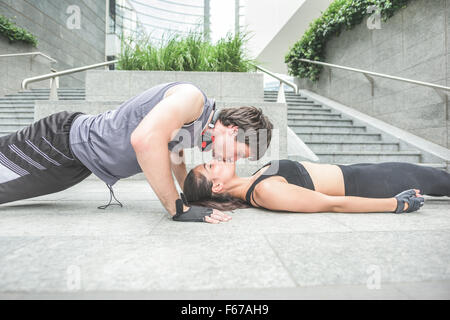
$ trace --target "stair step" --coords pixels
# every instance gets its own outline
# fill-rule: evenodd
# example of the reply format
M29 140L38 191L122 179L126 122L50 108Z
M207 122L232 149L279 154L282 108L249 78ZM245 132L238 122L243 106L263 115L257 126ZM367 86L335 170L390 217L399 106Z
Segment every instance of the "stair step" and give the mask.
M318 108L323 108L323 105L306 102L302 103L288 103L287 105L288 109L294 109L303 107Z
M1 113L0 111L0 119L34 119L34 112L17 112Z
M375 151L380 152L398 152L400 147L398 143L379 142L367 141L364 142L333 142L335 143L327 142L310 142L306 143L311 150L316 153L339 152L345 151L352 152L368 151L373 152Z
M404 162L415 163L420 162L421 158L421 153L414 151L381 152L372 152L368 151L364 152L347 152L343 151L341 152L317 153L316 154L319 158L319 162L326 163L346 163L383 162Z
M0 102L7 102L22 101L26 101L43 100L48 100L48 98L46 97L8 97L1 97L0 100Z
M33 113L25 113L23 116L21 113L17 112L18 113L0 113L0 120L3 119L22 119L27 118L25 119L32 118L33 118Z
M288 106L295 105L309 104L307 105L313 104L313 102L309 102L305 100L303 101L296 101L292 102L288 101L285 102ZM277 99L269 99L265 98L264 100L265 102L269 102L276 103L277 101Z
M278 95L278 91L273 91L269 92L265 91L264 94L266 96L276 96ZM302 97L301 95L295 94L292 92L285 92L285 96L288 97L286 96L293 97Z
M83 88L60 88L59 87L58 92L64 92L79 91L83 91L84 93L85 89ZM35 88L37 89L23 90L18 92L50 92L50 89L44 88Z
M362 133L366 132L366 126L338 125L306 125L288 124L294 132L298 134L307 133L334 133L332 134L339 133Z
M295 94L294 92L286 91L285 92L285 96L290 96L297 97L302 95L299 94ZM264 95L276 95L274 96L278 95L278 91L264 91Z
M26 118L0 118L0 127L5 128L13 127L18 126L24 126L28 125L33 122L34 122L34 117L28 117Z
M292 106L294 105L288 105L287 108L288 112L291 111L303 110L307 109L311 110L315 110L319 111L320 110L330 110L332 109L328 108L318 105L309 105L305 104L307 105L298 105Z
M32 123L34 119L34 117L30 117L32 118L0 118L0 127L7 128L8 128L11 126L26 126Z
M329 119L342 119L342 115L337 113L330 113L310 112L302 112L300 113L288 114L288 116L287 121L291 120L306 119L312 120Z
M22 125L8 126L0 125L0 132L4 132L5 134L9 134L14 133L18 131L31 124L32 123L27 123L29 124Z
M416 165L419 165L431 167L445 170L447 166L446 165L445 163L416 163Z
M288 109L287 114L290 115L310 113L310 111L314 113L320 113L331 114L331 111L333 110L326 108L314 108L304 107L302 108ZM336 114L338 113L333 113Z
M288 118L288 126L292 126L301 125L307 126L324 125L324 126L335 125L339 126L344 125L348 127L353 125L353 120L339 119L320 118L314 119L296 119Z
M313 103L314 101L309 100L305 97L294 97L292 98L288 97L284 97L286 98L286 102L303 102L310 101L308 102ZM265 96L264 99L265 100L270 100L272 101L277 100L278 97L277 96L269 97Z
M10 94L5 95L7 96L49 96L50 92L46 92L42 91L44 92L22 92ZM71 91L69 92L58 92L58 95L85 95L85 93L80 91L80 92Z
M6 108L2 107L1 109L0 107L0 117L4 117L6 115L25 114L29 114L33 115L34 113L34 108Z
M0 101L0 109L7 108L34 108L34 102L18 103L19 102L9 103L1 103Z
M48 99L49 95L50 94L21 94L19 95L16 94L12 95L6 95L2 98L13 99L24 98L28 100L28 99L33 98L44 98ZM83 94L63 94L59 93L58 96L61 97L85 97L85 95Z
M375 133L300 133L296 135L306 143L327 142L343 142L341 141L350 142L361 142L363 143L368 141L377 142L375 141L381 142L381 134Z

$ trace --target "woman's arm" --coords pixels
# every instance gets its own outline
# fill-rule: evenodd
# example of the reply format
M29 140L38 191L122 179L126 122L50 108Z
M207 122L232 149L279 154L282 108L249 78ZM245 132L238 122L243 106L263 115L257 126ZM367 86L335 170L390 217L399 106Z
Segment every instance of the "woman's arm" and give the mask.
M397 205L397 201L394 197L390 198L368 198L349 196L331 196L281 181L272 179L266 179L257 185L253 194L257 204L270 210L312 213L315 212L395 212Z

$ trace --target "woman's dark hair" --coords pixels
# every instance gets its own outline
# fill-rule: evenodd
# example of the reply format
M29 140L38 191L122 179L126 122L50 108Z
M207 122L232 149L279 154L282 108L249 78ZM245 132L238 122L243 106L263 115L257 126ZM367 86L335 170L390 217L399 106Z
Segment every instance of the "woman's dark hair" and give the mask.
M200 173L197 172L192 168L185 179L183 187L183 192L187 200L190 205L195 205L217 209L223 211L229 211L241 208L247 208L250 206L244 201L225 194L216 194L212 192L213 183Z
M245 144L249 145L250 141L248 133L254 133L256 136L256 144L257 142L255 153L257 160L261 158L269 147L271 140L273 125L267 116L264 115L261 109L253 106L240 106L242 107L230 108L225 108L221 110L217 120L221 122L225 126L236 126L244 131L245 134L244 139ZM260 137L264 137L267 141L260 141ZM258 134L258 132L262 132L264 129L266 134Z

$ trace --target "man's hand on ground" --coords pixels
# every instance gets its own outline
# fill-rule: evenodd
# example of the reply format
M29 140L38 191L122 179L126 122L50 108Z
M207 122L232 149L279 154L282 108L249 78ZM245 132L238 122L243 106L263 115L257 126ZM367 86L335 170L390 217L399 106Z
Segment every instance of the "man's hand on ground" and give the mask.
M173 215L173 220L177 221L190 222L204 222L213 223L226 222L230 220L232 217L218 210L210 208L198 206L189 206L185 203L180 199L176 199L176 213L174 217Z

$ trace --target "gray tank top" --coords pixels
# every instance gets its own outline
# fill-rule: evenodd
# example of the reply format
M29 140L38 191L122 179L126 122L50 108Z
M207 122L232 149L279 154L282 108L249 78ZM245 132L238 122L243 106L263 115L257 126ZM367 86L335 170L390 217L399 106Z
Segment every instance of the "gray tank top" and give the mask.
M82 115L77 117L71 127L69 139L72 152L89 170L106 183L112 186L120 179L132 176L142 171L137 161L136 155L130 141L131 134L141 121L163 98L166 91L172 86L183 83L193 83L180 81L161 84L153 87L121 104L117 109L108 111L97 115ZM169 150L174 152L186 148L197 146L201 147L201 136L202 130L207 124L209 118L215 107L214 99L208 99L203 91L199 89L203 93L205 102L202 114L198 119L191 123L183 126L168 146Z

